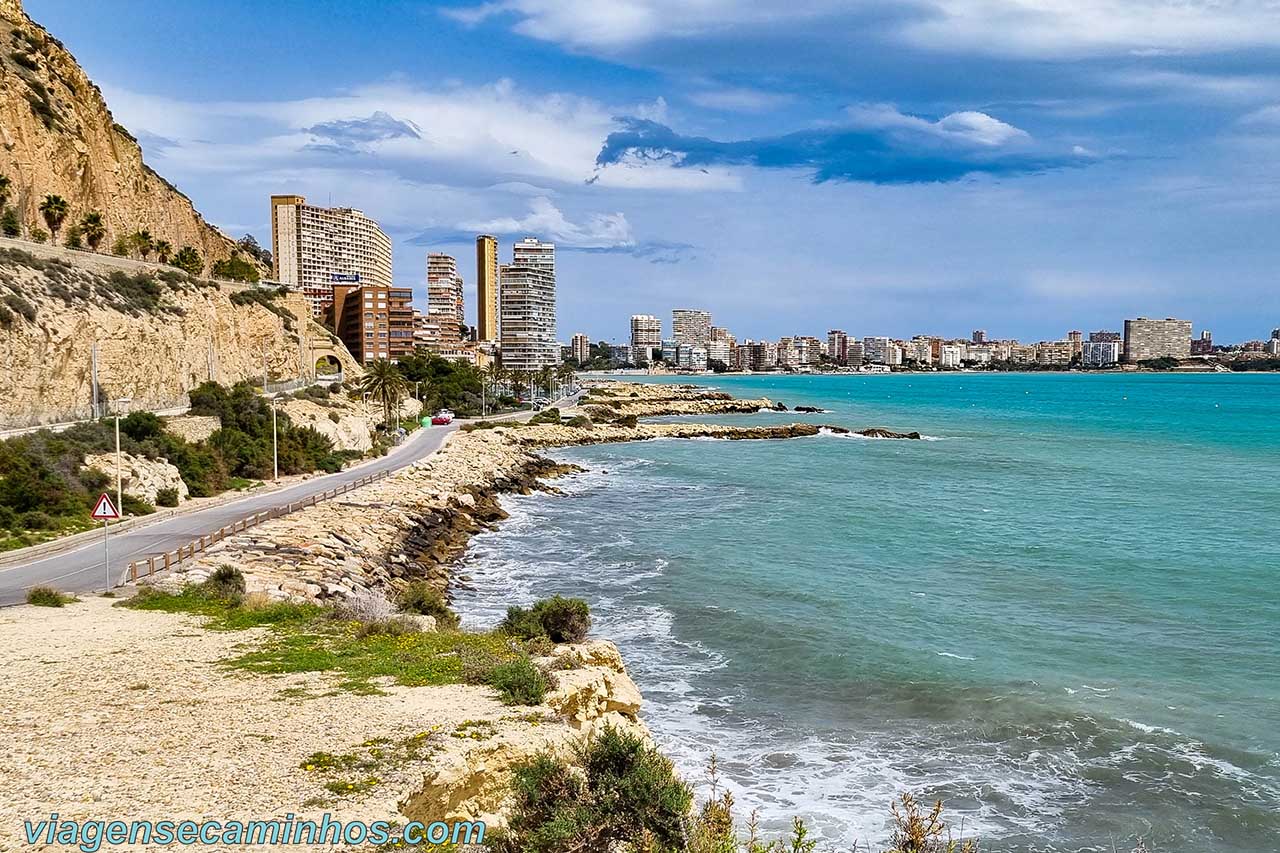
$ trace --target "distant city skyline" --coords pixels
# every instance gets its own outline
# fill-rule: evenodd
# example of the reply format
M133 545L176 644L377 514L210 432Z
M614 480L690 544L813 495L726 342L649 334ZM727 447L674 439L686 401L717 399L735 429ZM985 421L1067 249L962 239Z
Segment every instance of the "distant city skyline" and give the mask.
M506 246L528 233L556 244L560 326L624 341L630 314L696 302L708 305L724 327L769 338L840 326L892 336L986 328L994 336L1038 340L1139 315L1189 317L1224 340L1262 339L1280 316L1280 246L1271 223L1280 218L1280 90L1280 26L1273 11L1253 3L1052 4L1044 2L834 4L808 0L782 7L736 0L681 5L652 0L579 4L457 2L383 5L375 15L339 6L320 16L303 0L256 4L135 0L126 16L109 4L24 0L29 13L67 45L102 89L116 119L140 140L148 164L190 196L208 219L235 237L252 232L264 246L271 231L266 194L293 191L317 206L363 209L392 239L395 285L414 287L420 309L426 251L472 258L477 234L492 234Z

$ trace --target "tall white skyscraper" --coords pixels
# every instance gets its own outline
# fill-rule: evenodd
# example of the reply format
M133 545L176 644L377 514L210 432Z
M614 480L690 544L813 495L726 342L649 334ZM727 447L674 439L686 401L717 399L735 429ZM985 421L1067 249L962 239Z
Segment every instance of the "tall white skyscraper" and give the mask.
M696 309L673 309L672 313L673 333L673 339L678 343L705 346L711 339L711 315L708 311Z
M502 266L499 277L500 297L499 301L500 317L501 362L503 367L510 370L535 371L560 363L560 349L556 337L556 289L554 244L541 242L532 237L526 237L513 245L513 264Z
M631 330L631 361L636 364L646 364L654 360L656 356L660 355L662 347L661 322L655 315L632 315L630 320Z
M280 283L302 291L310 304L314 316L319 316L332 301L334 284L389 287L392 283L392 256L391 241L374 220L367 217L359 210L348 208L323 208L306 204L303 195L272 195L271 199L273 279Z
M428 310L423 319L423 343L434 351L453 350L460 346L463 338L464 316L464 282L462 276L458 273L456 259L449 255L440 253L429 253L427 259L427 272Z

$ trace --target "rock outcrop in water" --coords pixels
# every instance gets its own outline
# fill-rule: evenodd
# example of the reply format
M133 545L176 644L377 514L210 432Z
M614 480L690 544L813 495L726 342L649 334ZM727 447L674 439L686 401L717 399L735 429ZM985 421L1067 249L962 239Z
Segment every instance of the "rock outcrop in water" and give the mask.
M918 432L901 433L883 428L865 428L867 429L853 430L854 433L868 438L889 439L901 439L920 440L923 436Z

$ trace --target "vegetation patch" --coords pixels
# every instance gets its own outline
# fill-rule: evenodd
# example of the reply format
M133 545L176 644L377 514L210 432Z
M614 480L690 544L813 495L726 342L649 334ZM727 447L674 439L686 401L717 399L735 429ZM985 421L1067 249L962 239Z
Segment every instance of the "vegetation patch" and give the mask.
M441 592L425 581L416 581L405 587L397 597L397 605L402 612L430 616L434 618L439 629L456 629L460 623L458 615L449 608Z
M53 607L60 608L69 603L73 603L79 601L76 597L62 593L56 589L48 586L36 586L27 591L26 602L32 606Z
M554 643L577 643L583 641L590 629L591 621L588 605L583 599L567 598L558 595L548 599L541 600L528 609L517 606L509 607L505 618L499 627L502 632L526 640L545 637Z

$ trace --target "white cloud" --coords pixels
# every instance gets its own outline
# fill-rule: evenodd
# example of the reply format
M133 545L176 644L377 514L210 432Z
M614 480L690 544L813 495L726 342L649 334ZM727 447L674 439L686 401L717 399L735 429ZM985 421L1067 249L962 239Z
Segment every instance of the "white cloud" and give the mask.
M592 214L583 223L574 223L568 220L561 210L547 197L538 197L530 200L530 211L523 217L502 217L461 223L458 227L466 232L506 234L527 233L574 247L592 248L631 247L636 243L624 213Z
M1216 100L1225 99L1247 100L1270 97L1280 90L1280 78L1270 75L1210 74L1160 70L1134 69L1110 75L1103 81L1122 87L1162 91L1177 96L1208 97Z
M1100 55L1164 56L1172 54L1280 46L1280 6L1270 0L953 0L920 0L907 15L887 15L896 34L915 44L933 49L995 55L1036 57ZM903 6L878 0L796 0L783 4L768 0L504 0L448 11L451 18L472 24L498 14L512 15L516 32L578 50L611 53L655 41L704 37L720 33L769 28L805 29L816 22L845 29L852 40L864 37L865 21L850 23L851 13L903 12Z
M737 189L738 181L726 171L708 172L670 168L629 169L623 164L598 170L594 161L606 136L615 128L613 115L639 112L661 121L667 115L664 99L617 107L575 95L525 90L506 79L482 86L452 85L429 89L398 81L360 87L341 94L288 101L188 103L107 87L107 96L119 120L136 133L147 132L177 144L147 153L186 172L231 172L326 165L315 160L350 153L350 168L384 170L411 181L488 184L507 182L568 186L590 181L603 187L643 189ZM389 121L402 122L417 131L411 134L358 133L362 122L384 128ZM340 124L349 140L344 145L330 130L311 132L309 128Z
M712 109L734 112L766 112L782 108L793 102L792 96L784 93L771 92L744 87L712 89L692 92L687 97L694 104Z
M909 130L945 139L990 147L1006 145L1012 142L1030 140L1029 134L1022 130L979 111L962 111L949 114L934 122L917 116L904 114L892 105L879 104L847 108L846 112L855 126L881 130Z

